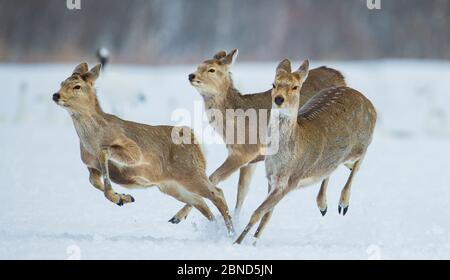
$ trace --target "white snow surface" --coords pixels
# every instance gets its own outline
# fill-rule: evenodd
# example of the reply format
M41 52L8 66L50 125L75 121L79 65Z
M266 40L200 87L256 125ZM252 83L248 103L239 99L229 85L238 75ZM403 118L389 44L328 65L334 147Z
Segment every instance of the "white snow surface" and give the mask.
M1 91L0 96L0 186L0 259L313 259L450 259L450 177L449 173L450 139L450 62L388 60L384 61L338 62L313 63L313 66L327 65L341 70L347 78L348 84L364 93L378 109L379 118L373 142L353 185L349 211L345 217L338 215L337 208L340 192L349 174L347 168L341 167L331 177L328 192L328 214L322 218L315 201L319 186L315 185L292 193L279 203L270 222L257 246L252 245L250 233L243 246L231 245L235 237L227 236L224 224L216 208L208 202L216 217L216 222L209 222L195 210L181 224L175 225L166 222L184 205L154 188L142 190L128 190L116 185L116 191L133 195L137 202L120 207L106 200L103 194L89 184L87 170L80 160L78 139L68 113L51 101L51 94L59 89L60 82L69 76L75 65L22 65L0 64ZM194 109L194 101L201 101L201 96L188 84L187 75L195 69L194 65L162 67L150 67L123 65L110 65L98 83L98 93L104 110L130 120L152 124L178 124L170 118L176 108ZM263 91L270 87L276 66L276 62L257 64L236 63L232 70L236 85L243 93ZM239 220L234 221L238 234L244 228L251 214L264 199L267 185L263 163L259 163ZM227 153L223 144L203 145L210 174L225 160ZM230 210L234 209L238 172L218 185L224 190Z

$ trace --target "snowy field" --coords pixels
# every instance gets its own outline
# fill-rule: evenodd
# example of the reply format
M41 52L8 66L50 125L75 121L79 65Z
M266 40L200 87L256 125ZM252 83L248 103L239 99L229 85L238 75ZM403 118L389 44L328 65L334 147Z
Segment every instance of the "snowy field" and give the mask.
M349 211L345 217L339 216L337 210L339 195L349 173L345 168L339 168L331 178L328 193L328 214L323 218L316 205L317 185L292 193L279 204L257 247L251 246L250 237L243 246L231 245L234 238L227 236L223 222L216 208L211 207L218 221L209 223L195 209L186 220L176 226L167 222L183 205L172 198L161 194L157 188L145 190L127 190L115 185L117 191L132 194L137 202L119 207L106 200L102 193L89 185L87 168L81 163L77 136L67 112L53 104L50 97L59 87L59 83L68 76L76 65L0 65L0 79L2 87L0 95L0 170L1 174L0 209L0 259L292 259L450 259L450 62L388 61L373 62L318 63L313 66L325 64L342 70L351 86L365 93L374 102L379 114L378 127L364 163L354 181ZM195 66L165 67L144 67L111 65L98 83L99 95L105 111L114 113L123 118L153 124L175 124L170 115L177 108L193 109L195 101L201 101L200 96L188 83L187 76ZM272 82L276 63L242 64L238 62L233 68L236 86L244 92L268 90ZM234 221L238 234L266 194L266 182L263 163L259 165L239 221ZM226 157L224 145L204 145L210 175ZM219 185L224 190L230 209L234 208L238 173Z

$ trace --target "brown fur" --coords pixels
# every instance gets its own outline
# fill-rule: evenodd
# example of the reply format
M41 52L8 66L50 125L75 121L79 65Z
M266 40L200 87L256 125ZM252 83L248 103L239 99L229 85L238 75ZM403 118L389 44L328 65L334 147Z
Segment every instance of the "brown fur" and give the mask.
M84 164L88 167L91 184L98 189L103 191L106 198L120 206L126 203L134 202L134 198L129 195L116 193L112 188L111 181L121 185L126 188L158 186L161 191L185 203L190 207L194 206L207 218L211 220L213 216L202 198L208 198L219 209L225 220L228 229L232 232L232 224L223 193L210 182L205 173L206 166L205 159L198 144L174 144L171 135L173 126L151 126L121 119L113 115L102 112L94 88L94 83L100 73L100 64L89 71L85 62L76 67L73 74L61 84L57 104L67 109L71 116L80 140L81 157ZM174 216L171 221L175 223L187 216ZM193 132L186 128L190 135L194 138Z
M225 117L225 109L256 109L259 115L259 109L266 109L270 112L272 105L271 89L261 93L245 94L241 94L234 86L230 72L230 67L237 54L237 50L235 49L228 53L222 51L217 53L213 59L207 60L200 64L194 73L195 77L190 83L200 92L204 100L206 109L219 109ZM236 206L236 212L239 212L242 205L250 183L253 172L247 172L255 167L250 166L259 161L265 160L261 152L263 146L259 141L259 134L258 136L258 144L227 144L229 155L225 162L210 176L210 180L215 184L224 180L240 168L240 175ZM323 66L310 71L310 74L301 90L300 105L302 105L319 91L326 88L340 86L345 86L345 81L343 76L339 71ZM255 129L259 132L260 130L256 127L249 128L249 123L246 119L246 138L247 140L250 129ZM225 131L216 130L225 140ZM225 129L227 120L224 117L224 125L221 126Z
M350 177L342 191L339 206L339 213L343 209L345 214L348 210L350 190L353 177L357 171L371 142L377 116L375 109L370 101L361 93L348 87L335 87L323 90L316 94L299 109L301 92L299 90L308 75L309 62L305 61L298 71L291 73L290 67L283 67L282 62L277 69L274 87L272 91L273 108L280 110L279 118L272 116L269 126L279 124L280 138L280 150L276 154L266 157L265 161L270 193L266 199L253 214L249 223L235 243L241 243L254 224L261 220L260 224L254 236L258 239L269 220L276 205L285 195L296 188L306 186L323 180L317 202L322 211L326 211L325 193L330 174L341 164L350 164L352 169ZM275 101L280 98L284 101L280 105Z

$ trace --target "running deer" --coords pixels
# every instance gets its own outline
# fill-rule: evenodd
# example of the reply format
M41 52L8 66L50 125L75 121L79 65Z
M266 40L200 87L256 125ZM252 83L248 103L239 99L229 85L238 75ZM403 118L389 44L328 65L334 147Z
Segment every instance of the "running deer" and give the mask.
M308 76L309 63L306 59L297 71L291 73L291 66L289 60L283 60L277 68L275 80L271 94L272 110L268 130L269 134L272 126L278 125L280 147L277 154L266 156L265 160L266 174L268 179L269 193L266 199L256 210L251 217L250 221L235 243L240 244L253 226L260 220L259 226L254 236L256 240L260 237L272 214L274 208L283 197L291 191L323 180L317 200L318 204L323 212L327 209L325 194L330 175L339 165L344 164L352 171L342 191L338 207L339 213L346 214L349 206L349 199L352 181L361 164L372 138L377 116L374 106L363 94L349 87L335 87L322 90L300 107L301 89Z
M209 220L213 220L214 217L203 198L209 199L218 208L224 219L229 232L233 232L233 226L222 190L210 182L205 172L205 160L199 144L174 144L172 137L173 126L152 126L123 120L113 115L104 113L99 104L94 87L94 83L100 74L101 64L96 65L89 72L87 63L81 63L76 67L71 76L61 83L61 89L52 96L54 101L69 112L80 140L81 158L88 169L90 177L90 183L96 188L101 191L108 200L120 206L136 201L130 194L116 194L111 185L111 181L126 188L143 188L158 186L160 191L175 198L180 201L196 208ZM190 135L192 143L196 143L194 134L187 127L179 130ZM186 215L182 212L176 215L172 220L179 219Z
M260 110L265 109L270 115L271 103L271 89L261 93L249 94L241 94L234 86L230 71L230 67L235 60L238 53L236 48L227 54L224 50L216 53L212 59L207 60L200 64L195 72L189 75L190 84L195 87L203 98L206 110L213 109L219 110L224 117L224 122L218 127L214 127L218 122L210 119L210 123L221 136L226 141L226 137L224 129L229 123L233 122L232 125L236 125L236 119L226 119L226 110L230 109L247 111L249 109L255 109L259 119ZM236 204L235 209L235 216L238 217L241 208L244 200L248 192L248 188L257 162L264 160L264 156L262 153L262 146L258 136L258 143L255 144L247 142L244 144L230 143L225 143L229 154L225 161L209 178L213 184L217 184L225 179L239 169L240 171ZM323 66L310 71L310 75L306 80L301 91L300 104L304 104L309 98L322 89L337 86L345 86L345 80L341 73L336 70L329 68ZM245 134L248 135L250 129L256 129L259 136L260 129L254 127L250 128L246 119Z

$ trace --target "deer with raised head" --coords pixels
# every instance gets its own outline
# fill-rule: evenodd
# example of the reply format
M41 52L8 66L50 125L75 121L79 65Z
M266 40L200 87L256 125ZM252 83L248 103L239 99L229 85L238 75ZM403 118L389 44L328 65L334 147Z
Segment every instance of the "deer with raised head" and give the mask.
M209 220L213 220L214 217L203 198L209 199L219 210L224 219L228 230L233 232L233 226L222 190L211 183L205 172L206 164L200 146L196 143L194 133L188 128L182 128L181 132L188 133L192 144L174 144L172 133L174 126L152 126L123 120L113 115L103 112L98 101L94 85L100 73L101 65L99 64L89 70L87 63L81 63L74 70L71 76L61 83L61 89L53 95L53 101L68 111L71 117L80 141L81 159L88 169L90 183L96 188L101 191L108 200L120 206L136 201L130 194L118 194L112 189L111 181L126 188L143 188L158 186L160 191L175 198L180 201L196 208ZM172 220L185 215L179 212Z
M206 110L215 109L220 111L224 117L223 122L218 127L214 127L218 122L210 119L210 123L221 136L226 141L225 128L230 125L236 125L236 119L226 119L226 110L233 109L246 111L250 109L255 109L258 115L264 109L270 114L270 110L272 106L271 89L261 93L247 94L241 94L235 87L231 76L230 69L238 54L237 48L227 54L224 50L216 53L213 58L205 61L200 64L195 72L189 75L189 80L192 86L196 88L203 98ZM249 143L247 138L245 144L234 143L225 143L229 154L225 161L209 178L213 184L217 184L227 178L236 171L240 169L237 197L235 209L235 215L237 217L247 194L250 183L257 162L264 160L264 156L262 152L263 146L259 137L257 137L258 143ZM301 91L300 104L304 104L309 98L322 89L337 86L345 86L345 81L343 76L339 71L329 68L323 66L310 71L309 77L307 78ZM246 135L250 134L249 130L253 129L257 131L258 135L260 131L265 131L255 127L250 127L246 119L245 131ZM186 215L189 211L189 205L184 208Z
M309 63L306 59L297 71L291 72L290 60L285 59L277 67L275 79L271 93L272 109L268 130L270 134L272 126L276 126L279 133L279 152L265 157L266 176L268 180L269 190L268 196L252 215L250 221L235 243L241 243L252 227L260 220L260 224L254 236L257 240L261 235L272 214L274 208L284 196L293 190L322 181L317 202L322 209L326 210L326 203L325 194L330 174L339 166L343 164L350 168L351 173L342 191L338 207L339 213L346 214L349 206L349 198L353 179L360 166L372 139L377 117L375 109L371 102L361 93L349 87L335 87L322 90L307 101L304 105L300 107L301 89L308 77Z

